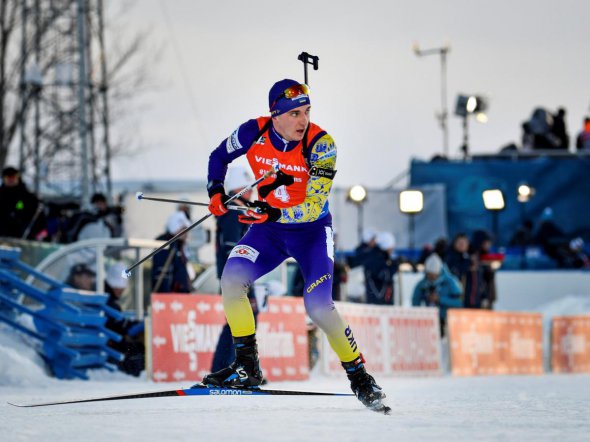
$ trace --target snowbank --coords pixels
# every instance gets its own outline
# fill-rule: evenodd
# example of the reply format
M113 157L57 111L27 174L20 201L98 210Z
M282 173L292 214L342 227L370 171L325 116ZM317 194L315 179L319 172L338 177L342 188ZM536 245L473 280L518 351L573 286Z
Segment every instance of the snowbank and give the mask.
M52 380L46 369L44 361L25 339L22 334L15 331L4 324L0 324L0 386L43 385Z

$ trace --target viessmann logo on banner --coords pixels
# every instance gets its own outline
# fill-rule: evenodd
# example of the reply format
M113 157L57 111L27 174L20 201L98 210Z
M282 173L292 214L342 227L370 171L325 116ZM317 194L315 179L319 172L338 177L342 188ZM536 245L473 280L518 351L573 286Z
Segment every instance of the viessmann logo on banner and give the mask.
M450 309L448 313L448 327L450 346L452 373L457 375L518 374L539 374L543 373L542 358L542 321L541 314L533 313L497 312L468 309Z
M166 382L186 380L197 381L210 372L213 356L220 333L225 323L221 296L206 295L153 294L152 299L152 336L153 380ZM265 376L270 380L298 380L307 379L309 375L309 367L304 305L301 298L269 298L268 311L259 314L257 335L262 368Z

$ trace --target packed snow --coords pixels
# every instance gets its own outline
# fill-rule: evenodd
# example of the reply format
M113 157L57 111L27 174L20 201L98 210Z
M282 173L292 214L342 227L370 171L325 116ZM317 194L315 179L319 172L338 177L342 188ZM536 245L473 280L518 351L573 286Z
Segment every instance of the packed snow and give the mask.
M0 441L148 441L340 441L512 441L586 441L590 432L590 375L567 375L454 377L447 374L431 378L381 378L377 380L386 392L393 413L387 417L367 410L354 397L217 397L213 396L173 397L64 405L35 408L16 408L6 402L25 404L190 387L190 383L158 383L105 371L92 372L90 381L59 381L48 376L42 361L17 333L0 324ZM345 378L330 378L314 372L309 381L272 383L267 388L318 391L349 392ZM547 315L581 313L585 301L565 298L560 305L555 304L538 309Z

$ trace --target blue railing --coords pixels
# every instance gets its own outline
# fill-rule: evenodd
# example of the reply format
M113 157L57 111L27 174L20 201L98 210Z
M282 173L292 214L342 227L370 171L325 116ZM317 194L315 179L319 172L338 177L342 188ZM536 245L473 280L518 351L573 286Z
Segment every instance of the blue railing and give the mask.
M0 320L30 337L30 341L57 378L75 378L88 379L87 370L93 368L116 369L114 362L123 360L123 355L108 346L109 341L119 341L123 338L105 327L108 317L118 320L123 318L121 313L107 305L108 295L78 291L37 271L20 260L20 249L0 247ZM30 275L45 283L49 288L42 290L24 281Z

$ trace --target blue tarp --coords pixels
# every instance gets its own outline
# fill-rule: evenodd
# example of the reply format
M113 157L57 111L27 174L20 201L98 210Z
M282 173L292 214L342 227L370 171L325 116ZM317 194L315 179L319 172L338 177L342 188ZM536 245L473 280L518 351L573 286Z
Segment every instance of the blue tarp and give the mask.
M530 219L536 227L543 211L547 206L553 209L554 220L569 237L582 237L586 244L590 243L590 157L566 157L508 158L499 157L476 159L469 161L438 161L428 162L413 160L411 164L410 179L411 186L439 183L446 185L447 219L448 230L451 237L458 232L470 233L477 229L483 228L497 235L497 245L506 245L524 219ZM497 214L497 232L494 232L494 215L486 210L483 203L482 191L497 188L503 190L506 208ZM534 197L524 204L517 201L517 188L524 182L536 190Z

